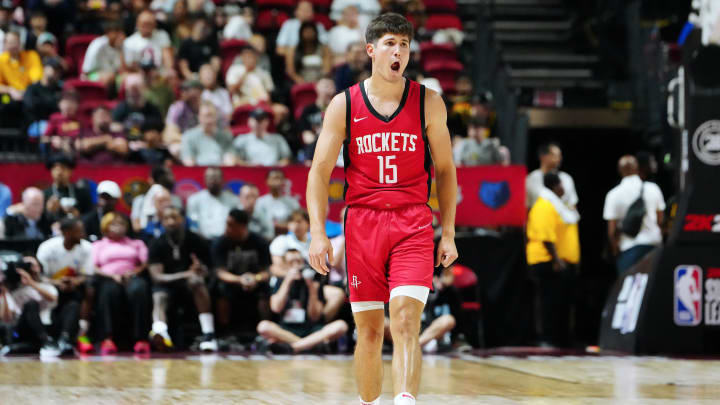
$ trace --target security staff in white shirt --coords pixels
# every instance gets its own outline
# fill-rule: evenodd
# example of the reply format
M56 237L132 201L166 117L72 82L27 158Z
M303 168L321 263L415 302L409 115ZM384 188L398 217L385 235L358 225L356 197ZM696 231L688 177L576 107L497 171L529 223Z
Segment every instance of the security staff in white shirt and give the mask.
M638 262L649 252L662 243L661 225L665 208L664 198L661 190L655 183L642 181L638 174L638 161L634 156L626 155L620 158L618 165L619 172L622 177L620 184L608 192L605 201L603 218L608 221L608 236L613 253L617 255L617 271L621 274ZM635 237L622 233L619 226L626 215L630 206L640 197L641 189L646 211L639 233Z
M544 175L550 172L556 172L560 178L565 193L561 200L570 208L573 209L579 201L572 177L567 173L559 170L562 162L562 152L559 146L554 143L548 143L539 147L538 152L540 163L540 167L527 175L526 182L526 205L528 209L532 207L537 199L542 188Z

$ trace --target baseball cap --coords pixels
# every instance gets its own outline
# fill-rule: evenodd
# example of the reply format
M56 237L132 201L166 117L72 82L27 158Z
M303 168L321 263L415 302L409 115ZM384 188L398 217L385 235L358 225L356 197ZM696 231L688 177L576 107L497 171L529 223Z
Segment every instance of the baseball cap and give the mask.
M37 44L40 45L45 43L50 42L54 44L57 44L57 40L56 38L52 33L48 32L43 32L38 36L37 40Z
M262 119L269 118L269 113L265 110L261 108L256 108L250 113L250 117L256 120L260 120Z
M121 190L116 182L108 180L106 180L99 183L97 187L97 195L106 194L113 198L117 199L121 197Z

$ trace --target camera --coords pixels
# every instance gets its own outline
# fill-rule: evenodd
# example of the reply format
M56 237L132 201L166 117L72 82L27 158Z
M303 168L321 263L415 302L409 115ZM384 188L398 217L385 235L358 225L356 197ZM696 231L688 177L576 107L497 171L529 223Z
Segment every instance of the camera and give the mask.
M9 291L13 291L17 289L21 284L21 279L20 275L17 270L20 269L30 272L30 264L20 261L16 261L14 262L7 262L4 267L0 273L0 284L4 285Z

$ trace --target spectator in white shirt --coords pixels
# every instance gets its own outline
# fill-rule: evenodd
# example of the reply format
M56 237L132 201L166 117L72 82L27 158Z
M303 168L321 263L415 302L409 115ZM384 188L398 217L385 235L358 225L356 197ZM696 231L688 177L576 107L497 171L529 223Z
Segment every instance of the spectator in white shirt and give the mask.
M105 26L105 35L94 39L89 45L85 54L82 67L82 74L84 78L93 81L97 81L108 86L113 85L117 79L117 75L123 71L125 67L122 53L125 36L122 25L118 22L107 22Z
M212 102L216 107L221 116L222 120L225 125L229 124L231 116L233 110L229 92L224 88L217 85L217 71L209 64L203 64L199 70L199 78L203 87L202 100Z
M603 217L608 221L608 237L612 250L617 256L617 270L621 274L638 262L648 253L662 243L661 227L665 205L664 198L661 190L655 183L643 181L638 174L638 162L634 156L627 155L620 158L618 165L619 172L622 177L620 184L608 192L605 201ZM620 225L627 214L630 207L641 195L645 206L645 213L639 233L633 237L623 232Z
M139 69L141 65L152 65L159 68L164 66L166 76L174 71L174 54L169 35L164 30L156 29L156 21L155 17L151 11L147 10L142 12L138 15L136 25L137 31L125 40L123 48L125 62L130 68Z
M540 190L543 186L543 179L545 174L554 170L559 175L565 193L561 200L570 208L575 208L579 200L576 191L573 179L568 173L559 170L562 162L562 152L559 146L554 143L549 143L541 146L538 150L538 154L540 162L540 168L535 170L529 174L526 179L526 205L528 209L533 206L539 195Z
M236 195L230 191L223 188L224 184L223 173L221 169L216 167L210 167L206 169L204 176L206 188L190 196L187 201L187 214L199 234L208 239L212 239L221 235L225 232L225 221L231 209L238 207L240 201Z
M257 186L251 183L245 183L241 188L239 192L240 207L250 216L248 227L250 231L262 236L268 241L272 240L274 236L274 226L271 218L266 212L255 209L256 203L259 196L259 190Z
M254 22L254 15L252 7L244 7L240 13L230 16L222 31L222 36L224 40L233 39L249 41L253 34L252 29Z
M268 127L270 123L270 118L268 113L260 107L251 113L249 120L249 125L252 132L237 136L233 142L233 147L236 158L235 162L240 165L285 166L290 163L290 158L292 153L287 142L281 135L268 132Z
M328 46L332 54L333 61L333 65L341 64L345 62L345 56L350 44L364 40L364 33L360 28L358 24L358 8L354 5L349 5L343 11L341 21L329 31L328 36L333 40L328 42Z
M266 179L266 183L269 190L268 194L259 197L255 205L255 210L257 210L263 215L272 219L276 234L283 234L287 232L287 223L292 212L300 208L299 201L286 193L286 189L289 189L287 180L283 171L279 169L274 169L269 171Z
M276 40L276 53L281 56L285 55L289 49L297 46L299 42L301 24L305 22L312 22L314 18L314 12L312 2L306 0L298 2L295 12L295 18L286 20L281 27ZM327 32L322 24L316 23L320 44L327 44Z
M342 14L348 6L355 6L359 12L359 27L363 33L371 20L379 15L381 10L381 6L379 0L333 0L331 7L330 18L333 20L338 21L342 19Z
M253 105L263 102L269 102L271 93L275 87L270 73L257 66L258 58L258 54L256 49L248 45L243 48L227 72L225 81L232 98L234 107L248 104Z

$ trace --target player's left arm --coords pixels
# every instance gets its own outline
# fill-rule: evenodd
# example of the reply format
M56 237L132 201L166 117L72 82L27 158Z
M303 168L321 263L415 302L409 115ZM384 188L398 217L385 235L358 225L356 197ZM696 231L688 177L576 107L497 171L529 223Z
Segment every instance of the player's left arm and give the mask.
M455 219L457 195L457 183L456 170L453 160L452 149L449 131L447 125L447 111L443 100L438 93L426 88L425 101L425 113L426 131L435 170L436 185L441 217L442 235L438 247L437 257L435 265L447 267L457 259L458 255L454 240L455 234Z

